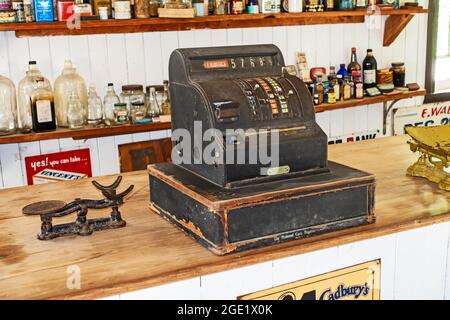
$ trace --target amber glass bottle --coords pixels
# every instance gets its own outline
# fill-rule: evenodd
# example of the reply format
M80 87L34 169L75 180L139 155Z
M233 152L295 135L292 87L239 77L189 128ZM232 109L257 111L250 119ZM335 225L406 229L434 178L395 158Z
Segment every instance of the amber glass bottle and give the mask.
M39 132L56 130L56 122L54 102L52 93L49 89L45 87L44 78L36 79L37 83L37 87L31 94L31 109L33 129L34 132Z

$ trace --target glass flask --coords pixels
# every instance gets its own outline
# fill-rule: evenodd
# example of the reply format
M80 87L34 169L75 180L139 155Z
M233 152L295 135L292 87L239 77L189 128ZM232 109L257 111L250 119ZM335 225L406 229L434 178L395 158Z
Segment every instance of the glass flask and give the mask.
M147 103L148 112L147 110L148 115L150 118L157 117L158 117L160 113L160 109L158 104L157 101L156 95L156 91L154 87L151 87L150 90Z
M103 114L106 124L110 125L114 123L115 121L115 117L114 106L115 104L120 102L120 100L114 89L114 87L113 83L108 83L108 86L106 94L104 98L104 103L103 101L104 109Z
M85 120L84 117L84 110L83 105L78 95L75 91L72 91L69 95L67 109L67 115L68 127L71 129L78 129L83 128Z
M17 121L17 117L16 96L15 87L12 81L4 76L0 75L0 136L14 133L16 130Z
M51 90L46 87L44 78L39 76L36 80L37 88L31 92L30 96L31 100L31 113L32 117L33 131L37 133L39 132L56 130L56 119L55 112L53 95Z
M69 127L67 118L68 106L68 99L72 91L76 92L83 106L83 111L84 121L86 124L88 102L86 85L84 80L76 71L75 65L73 64L71 60L66 60L61 75L55 80L54 91L55 106L58 126L65 127Z
M91 84L89 88L88 103L88 113L87 118L88 124L97 125L102 122L103 116L103 106L101 98L97 95L96 89L94 84Z
M28 65L25 78L24 78L19 82L17 95L18 101L18 127L21 133L26 133L31 132L33 126L31 110L31 92L37 88L37 79L43 78L43 87L51 91L51 85L48 79L44 78L41 73L36 64L36 61L30 61Z

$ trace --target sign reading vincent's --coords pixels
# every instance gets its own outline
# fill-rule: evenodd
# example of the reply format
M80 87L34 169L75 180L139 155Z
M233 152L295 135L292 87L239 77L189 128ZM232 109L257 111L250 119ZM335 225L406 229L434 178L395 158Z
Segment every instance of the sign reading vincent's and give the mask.
M380 274L381 260L372 261L323 274L284 285L242 296L238 299L247 300L380 300Z

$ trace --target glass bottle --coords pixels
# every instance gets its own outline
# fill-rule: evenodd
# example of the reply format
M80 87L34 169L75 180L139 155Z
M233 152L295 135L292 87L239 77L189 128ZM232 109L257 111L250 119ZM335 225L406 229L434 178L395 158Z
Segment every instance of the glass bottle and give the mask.
M76 71L75 65L73 64L71 60L66 60L61 75L55 80L54 91L55 106L58 126L64 127L68 127L67 113L68 107L68 99L72 91L76 92L82 104L84 121L86 124L87 110L87 88L84 80Z
M114 89L114 87L113 83L108 83L108 86L106 94L104 98L103 106L104 106L103 116L107 124L113 124L115 121L114 105L120 102L120 100Z
M94 84L91 84L89 88L88 101L88 109L87 120L88 124L95 125L93 126L97 125L102 122L103 116L103 106L101 98L97 95L96 89Z
M335 66L330 66L329 71L328 80L330 81L334 81L332 80L336 77Z
M159 0L150 0L149 3L149 16L152 17L158 17Z
M352 96L351 91L351 86L349 81L349 77L348 76L344 78L344 81L342 87L342 99L345 100L350 100Z
M148 115L150 118L154 118L159 116L160 112L160 110L159 106L157 102L156 95L156 91L154 87L150 87L149 99L147 103L148 103Z
M162 103L161 102L162 114L165 115L170 115L171 113L171 105L169 91L169 84L168 80L164 80L163 85L164 83L164 89Z
M377 62L373 55L373 53L372 49L368 49L367 51L367 55L363 62L363 77L364 89L375 87L377 84L376 80L377 66Z
M330 104L335 104L336 102L336 95L334 89L334 87L330 87L328 90L328 101L326 101Z
M75 91L72 91L69 95L67 109L67 115L68 127L71 129L78 129L83 128L85 121L83 104Z
M320 73L317 77L317 81L315 87L315 92L317 95L317 105L319 105L323 103L324 101L324 86L322 80L322 76Z
M37 89L37 84L36 79L43 79L43 86L51 91L51 85L49 81L44 77L42 75L36 64L36 61L29 61L25 77L19 82L17 96L18 94L18 127L21 133L26 133L31 132L33 127L31 108L31 103L30 96L33 90Z
M335 95L336 99L336 101L339 101L341 97L341 94L340 85L337 78L338 77L334 78L333 82L332 82Z
M11 80L1 75L0 76L0 136L14 133L16 131L17 119L16 93L14 84Z
M357 56L356 48L352 48L351 51L351 61L348 66L347 69L349 75L353 75L353 72L360 72L361 70L361 65L358 63Z
M31 111L33 127L33 132L39 132L56 130L56 122L54 102L52 91L45 87L45 82L43 77L36 79L37 87L36 89L32 91L30 96L31 100Z
M340 75L342 78L343 80L346 76L350 75L349 74L346 68L345 64L340 64L340 69L338 70L337 75Z

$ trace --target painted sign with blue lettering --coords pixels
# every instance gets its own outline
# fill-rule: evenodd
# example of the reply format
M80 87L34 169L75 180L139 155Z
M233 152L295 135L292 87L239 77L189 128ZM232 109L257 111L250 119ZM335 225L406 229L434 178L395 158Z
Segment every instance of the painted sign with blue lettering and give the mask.
M323 274L291 283L260 291L242 296L237 299L245 300L380 300L380 282L381 260L379 259Z

